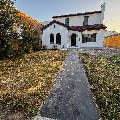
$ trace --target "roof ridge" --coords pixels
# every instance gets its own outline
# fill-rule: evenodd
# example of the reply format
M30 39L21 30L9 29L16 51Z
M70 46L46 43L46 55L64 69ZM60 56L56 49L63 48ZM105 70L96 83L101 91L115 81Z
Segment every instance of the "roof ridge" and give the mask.
M57 16L53 16L52 18L63 17L78 16L81 15L92 14L97 13L101 13L101 11L95 11L91 12L86 12L82 13L70 14Z

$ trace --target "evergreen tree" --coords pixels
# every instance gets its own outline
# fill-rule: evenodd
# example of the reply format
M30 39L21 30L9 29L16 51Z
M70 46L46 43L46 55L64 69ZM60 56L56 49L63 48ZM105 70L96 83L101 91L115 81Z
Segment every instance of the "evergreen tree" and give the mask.
M34 51L39 51L42 47L42 41L40 39L40 35L39 31L35 30L34 31L34 40L32 46L32 47Z
M0 0L0 58L9 57L13 56L12 55L12 46L11 42L14 38L15 31L14 33L13 31L13 27L17 22L17 12L15 8L13 7L15 0Z
M28 53L32 51L30 50L34 50L36 44L36 48L38 43L39 46L38 40L39 42L39 36L38 32L34 29L33 29L31 25L24 23L26 24L21 25L21 37L22 37L21 41L21 45L23 52L24 52Z

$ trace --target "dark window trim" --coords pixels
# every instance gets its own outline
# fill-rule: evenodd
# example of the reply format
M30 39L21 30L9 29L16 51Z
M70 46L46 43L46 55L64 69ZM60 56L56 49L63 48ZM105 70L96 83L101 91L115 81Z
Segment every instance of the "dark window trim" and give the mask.
M65 25L69 26L69 18L65 18Z
M84 16L83 26L84 25L88 25L88 22L89 16ZM86 18L87 18L87 19L86 20Z
M83 33L82 37L82 43L92 42L96 42L96 39L97 35L96 37L97 33L93 33L93 34L86 34L89 36L90 35L90 37L85 37Z
M62 34L58 33L56 35L56 44L61 45L61 35Z
M54 44L54 34L52 32L50 35L50 44Z

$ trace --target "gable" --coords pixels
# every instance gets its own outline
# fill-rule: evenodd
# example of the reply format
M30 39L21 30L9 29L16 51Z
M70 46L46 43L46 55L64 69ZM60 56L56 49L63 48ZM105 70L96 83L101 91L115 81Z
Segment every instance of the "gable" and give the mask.
M54 34L59 33L63 34L63 33L67 34L68 30L65 26L60 25L56 23L52 23L54 24L51 24L44 29L43 30L43 34L47 34L45 35L52 33Z
M52 21L48 24L43 27L43 31L44 30L54 24L57 24L68 29L69 31L70 27L65 25L65 24L55 20L54 20Z

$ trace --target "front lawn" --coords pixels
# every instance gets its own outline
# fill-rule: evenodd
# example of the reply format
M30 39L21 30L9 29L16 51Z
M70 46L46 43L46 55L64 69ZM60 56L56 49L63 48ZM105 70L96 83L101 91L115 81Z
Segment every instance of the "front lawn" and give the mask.
M88 77L90 85L91 83L91 88L93 95L93 97L95 100L99 110L101 120L119 120L120 118L120 82L120 55L116 55L109 57L93 55L91 55L88 53L80 53L80 55L82 62L84 65L86 72L86 73Z
M45 99L49 92L52 87L55 78L57 74L61 69L64 59L67 53L66 51L57 51L59 50L54 51L46 50L47 51L42 51L30 54L26 54L22 57L10 60L8 60L0 61L0 112L5 113L3 112L8 111L10 115L10 113L21 112L25 115L30 117L36 115L38 109Z

